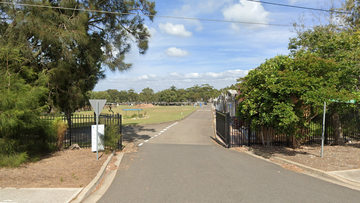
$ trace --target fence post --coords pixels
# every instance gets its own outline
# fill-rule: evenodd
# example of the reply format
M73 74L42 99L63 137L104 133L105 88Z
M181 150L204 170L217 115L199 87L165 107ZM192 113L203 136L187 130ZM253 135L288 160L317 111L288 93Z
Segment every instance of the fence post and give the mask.
M118 149L122 150L122 142L123 138L122 131L122 114L121 116L118 112L117 116L118 114L118 119L119 131L121 136L119 141L118 142Z
M251 142L250 144L251 136L251 120L249 120L248 125L248 145L250 148Z
M70 142L69 146L73 145L72 144L72 119L73 121L72 116L74 115L70 115L70 120L71 120L69 128L70 130L69 129L70 134L69 132L70 136L69 141Z
M96 126L96 113L94 111L94 123Z
M332 117L328 116L328 119L327 117L325 123L325 127L324 138L325 136L324 140L325 144L328 144L328 130L327 125L328 127L327 123L328 123L330 118ZM325 116L326 118L326 113Z
M226 114L225 119L225 134L228 145L228 148L231 148L231 143L230 128L230 113L226 113L225 116Z

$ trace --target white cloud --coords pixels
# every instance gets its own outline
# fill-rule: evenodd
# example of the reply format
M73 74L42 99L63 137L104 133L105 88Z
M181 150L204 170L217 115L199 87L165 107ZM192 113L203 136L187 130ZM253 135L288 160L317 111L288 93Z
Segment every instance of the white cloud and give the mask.
M245 22L264 23L268 23L269 21L268 16L269 14L260 3L252 2L245 0L240 0L240 2L236 4L229 6L226 7L222 10L225 20L229 20ZM253 29L261 27L265 25L248 24L243 26L249 29ZM231 26L235 31L239 31L240 27L236 24L232 24Z
M240 33L241 31L241 29L239 25L234 23L233 24L232 22L230 27L237 33Z
M176 15L180 14L184 15L184 13L188 15L193 16L203 13L212 13L216 11L220 8L224 6L224 5L233 1L234 0L195 0L197 1L191 0L184 0L185 4L182 6L180 10L175 11L176 13L175 12Z
M166 55L174 57L184 57L189 55L189 53L185 50L180 49L175 47L170 47L172 48L168 48L165 52Z
M160 30L163 32L173 35L181 37L191 37L192 35L192 33L191 32L186 30L184 25L182 24L178 24L174 25L171 23L166 22L168 23L164 24L160 23L159 26Z
M171 73L170 72L170 76L176 77L180 75L179 74L175 72Z
M153 38L154 38L157 33L156 29L151 27L151 28L146 25L143 26L147 28L149 33L150 33L152 39Z
M291 5L292 5L298 2L300 0L288 0Z
M184 77L187 78L199 78L200 76L200 74L198 73L188 73L190 74L185 74Z

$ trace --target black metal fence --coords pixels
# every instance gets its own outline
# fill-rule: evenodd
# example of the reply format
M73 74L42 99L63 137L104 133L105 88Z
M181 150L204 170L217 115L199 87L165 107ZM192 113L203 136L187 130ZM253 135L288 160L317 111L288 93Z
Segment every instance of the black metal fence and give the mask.
M91 126L96 124L96 115L71 115L71 123L68 128L64 137L63 147L66 148L73 144L77 144L83 148L91 148ZM119 133L122 134L122 115L118 114L107 114L105 115L99 115L98 124L104 124L106 128L106 126L112 124L118 126ZM67 120L65 116L42 116L42 120L43 119L50 121L57 119L55 118L60 118L68 124ZM122 148L122 135L117 143L118 149L121 150Z
M229 113L223 113L219 111L216 110L216 131L217 135L221 137L222 141L223 139L227 145L228 144L231 142L230 133L230 125L231 119Z
M229 113L223 113L216 111L216 129L217 133L222 139L228 147L237 147L245 145L249 146L254 145L290 146L293 144L293 137L276 131L273 128L261 127L257 129L251 129L251 123L235 117L230 118ZM344 141L355 140L360 140L360 113L355 113L353 114L340 114L341 127L343 135ZM318 114L309 124L309 127L298 132L303 135L301 139L297 139L296 142L307 145L316 144L320 144L322 137L322 128L323 116ZM325 130L324 135L324 140L325 144L330 144L334 142L334 130L332 126L332 118L330 114L326 114Z

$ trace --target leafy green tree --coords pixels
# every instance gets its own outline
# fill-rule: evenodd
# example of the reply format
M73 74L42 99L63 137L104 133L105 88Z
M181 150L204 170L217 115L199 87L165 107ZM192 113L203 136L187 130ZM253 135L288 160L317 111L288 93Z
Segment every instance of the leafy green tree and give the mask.
M22 56L26 58L24 64L37 73L45 71L50 79L47 85L50 91L49 98L53 104L61 108L65 113L70 124L71 113L76 109L85 105L87 91L93 89L98 80L104 77L103 66L113 71L123 71L130 68L131 64L125 62L125 54L129 52L132 44L135 43L139 50L139 54L145 54L147 49L150 35L144 24L145 19L138 15L130 15L131 12L152 15L156 14L154 1L138 0L123 1L119 0L111 1L80 1L70 0L68 1L44 1L30 2L40 6L21 6L13 4L1 4L0 11L3 15L0 32L3 41L22 47ZM84 10L71 10L71 8L82 9ZM149 17L151 21L154 17Z
M163 90L160 94L160 98L159 96L160 101L165 102L176 102L177 96L176 92L171 90L172 89L165 89L167 90Z
M110 99L107 101L113 103L117 101L119 96L119 91L115 89L108 89L107 91L108 95L109 93Z
M145 88L141 91L139 96L142 97L141 101L146 102L154 101L153 100L154 93L153 89L152 89L148 87L146 88Z
M291 39L289 46L289 48L294 55L306 51L314 53L321 58L331 60L339 64L341 70L344 74L339 78L340 82L337 87L338 89L342 89L346 91L357 92L360 86L360 68L358 67L360 55L358 46L360 33L350 29L348 30L339 30L333 25L329 25L325 26L318 26L300 33L297 38ZM329 106L331 110L335 140L335 144L343 144L341 125L341 122L339 118L339 111L343 111L347 106L346 104L334 103Z
M129 101L132 102L136 102L138 99L138 95L135 91L135 90L131 88L132 89L129 89L127 93Z
M123 90L122 89L119 93L119 94L118 98L119 102L125 102L129 101L128 95L127 91Z
M188 100L187 93L185 89L178 89L177 91L178 101L181 102L187 102Z
M343 5L342 10L344 10L347 14L345 15L346 21L346 22L351 28L358 29L360 24L360 1L358 0L346 0L344 4ZM342 15L344 15L343 13Z
M49 124L39 118L40 113L46 110L47 93L49 92L46 86L48 78L44 72L37 72L28 67L23 65L26 60L21 54L21 47L17 47L10 44L3 44L0 47L0 161L0 165L10 165L12 161L18 165L27 160L28 156L34 153L46 152L51 149L52 144L55 139L52 135L52 130ZM4 163L7 159L10 163Z
M256 127L264 126L273 128L284 134L292 135L297 138L302 138L301 129L308 127L309 121L317 115L324 101L328 101L331 99L348 100L354 96L351 92L341 88L342 82L341 78L347 73L341 70L341 65L329 59L324 59L313 53L307 52L300 52L293 57L285 56L278 56L268 60L255 69L250 71L248 75L240 80L240 87L242 94L238 97L243 100L239 103L238 110L238 116L252 120L252 124ZM293 146L295 147L299 144L294 140Z
M101 91L97 92L91 92L89 96L91 100L92 99L105 99L108 101L106 102L111 102L111 98L110 94L106 91Z

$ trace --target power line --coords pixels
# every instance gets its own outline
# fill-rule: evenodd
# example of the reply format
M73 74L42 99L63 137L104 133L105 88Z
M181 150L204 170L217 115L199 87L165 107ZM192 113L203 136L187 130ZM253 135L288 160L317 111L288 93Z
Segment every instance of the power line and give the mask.
M88 9L72 8L53 6L40 5L32 4L25 4L6 2L0 2L0 4L16 5L21 6L38 7L55 9L72 10L88 12L104 13L120 15L135 15L151 17L169 18L176 19L194 20L205 21L218 22L235 23L242 24L263 25L275 26L284 27L294 27L292 26L300 27L300 25L291 25L270 23L252 22L237 21L229 20L208 19L201 18L187 17L172 16L156 15L150 15L134 13L125 13L109 11L95 10ZM313 27L311 26L301 26L304 27Z
M306 7L291 5L276 3L263 1L251 0L246 0L248 1L258 3L274 5L278 6L289 7L301 9L312 10L326 12L336 13L345 14L352 14L349 12L338 11L332 10L321 9Z

